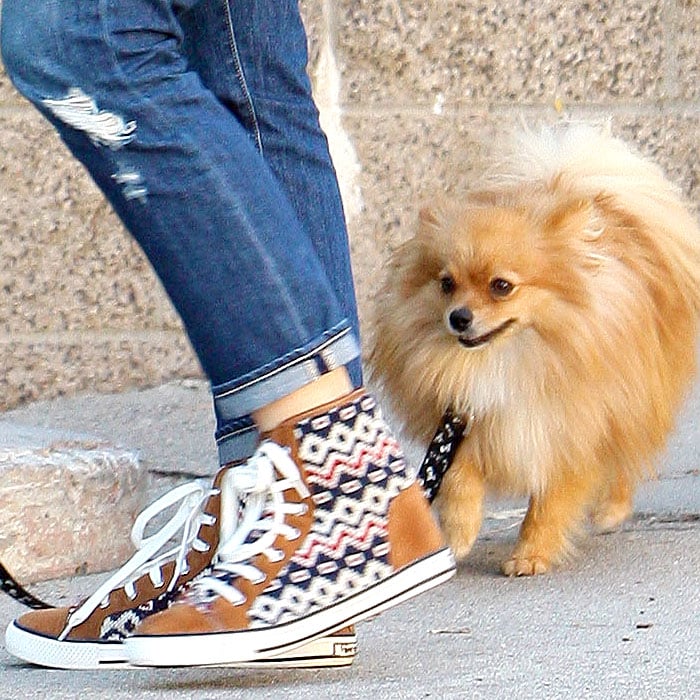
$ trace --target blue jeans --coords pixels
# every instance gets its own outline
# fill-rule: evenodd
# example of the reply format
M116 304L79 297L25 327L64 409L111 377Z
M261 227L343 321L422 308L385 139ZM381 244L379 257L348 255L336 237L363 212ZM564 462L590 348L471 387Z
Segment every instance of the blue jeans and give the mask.
M149 259L183 321L193 347L212 385L221 460L226 462L250 452L258 438L249 413L340 366L348 366L355 387L361 385L356 308L343 210L325 136L320 129L308 79L306 37L295 0L2 0L1 42L5 66L16 87L51 121L73 154L83 163Z

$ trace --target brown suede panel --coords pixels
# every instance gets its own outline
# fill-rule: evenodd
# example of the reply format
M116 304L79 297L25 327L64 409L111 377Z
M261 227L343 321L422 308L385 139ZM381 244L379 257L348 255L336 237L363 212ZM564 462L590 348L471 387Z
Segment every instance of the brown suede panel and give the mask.
M70 631L66 639L72 641L94 641L99 639L102 624L107 617L139 606L164 593L174 570L174 561L162 567L163 584L156 589L147 573L135 581L136 598L129 598L123 588L110 592L108 607L98 607L87 620ZM210 563L212 555L218 546L220 503L220 494L214 494L208 500L204 509L206 513L215 517L217 521L214 525L202 524L198 532L198 538L208 544L210 548L206 553L191 549L186 558L189 571L179 576L175 586L179 587L196 576ZM56 638L63 632L69 612L73 609L63 608L31 612L22 616L18 622L25 629ZM220 469L214 480L214 488L220 487L222 477L227 469Z
M388 526L388 537L390 546L389 561L393 569L399 569L421 558L445 547L445 541L419 484L415 482L393 499L389 507Z
M245 602L236 606L221 598L216 598L211 604L199 605L189 602L186 595L167 610L147 618L138 627L137 635L193 634L217 631L233 631L247 629L249 620L247 613L257 596L269 586L306 538L313 522L314 505L310 498L302 499L295 489L289 489L284 492L286 503L305 503L308 511L302 515L287 515L284 522L300 531L300 536L292 541L278 534L272 547L283 551L285 557L279 562L270 562L266 555L259 554L249 562L265 575L265 579L257 585L242 577L235 580L236 589L245 597Z
M25 613L17 619L17 624L27 630L51 637L58 638L65 627L70 608L56 608L54 609L38 610Z
M214 614L214 606L202 608L181 601L174 604L167 610L150 616L138 625L137 635L141 636L164 635L180 635L217 632L222 630L219 623L220 615ZM222 600L216 599L215 604Z
M221 598L217 598L209 605L192 605L185 602L177 602L166 611L151 616L143 621L138 630L138 636L203 634L234 631L246 629L247 623L247 618L241 610L244 606L233 606ZM354 626L349 626L337 631L329 636L340 636L356 634Z

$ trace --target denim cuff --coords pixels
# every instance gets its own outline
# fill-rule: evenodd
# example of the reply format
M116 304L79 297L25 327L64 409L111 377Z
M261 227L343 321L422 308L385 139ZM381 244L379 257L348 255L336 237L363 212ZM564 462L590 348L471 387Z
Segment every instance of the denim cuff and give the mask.
M253 454L259 443L259 431L250 416L245 416L218 428L215 436L218 450L219 462L221 466L248 459Z
M267 365L252 373L226 384L212 387L217 422L220 426L232 423L274 401L304 386L327 372L347 365L360 356L360 348L353 332L347 323L343 323L327 332L319 339Z

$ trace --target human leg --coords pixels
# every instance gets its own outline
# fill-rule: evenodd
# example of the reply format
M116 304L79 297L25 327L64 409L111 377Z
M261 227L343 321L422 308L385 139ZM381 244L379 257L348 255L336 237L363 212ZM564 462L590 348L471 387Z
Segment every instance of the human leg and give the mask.
M307 71L307 40L296 0L239 0L223 3L212 0L202 0L190 11L180 16L184 29L184 50L190 63L208 89L225 105L234 112L245 127L290 201L298 219L311 241L345 315L351 322L355 335L360 333L343 208L336 176L325 135L321 129ZM353 386L357 388L362 382L360 362L356 360L349 368ZM224 33L229 41L221 42Z
M361 391L284 421L267 435L245 468L250 471L241 485L249 511L232 537L223 538L213 570L186 588L170 609L146 619L126 642L129 659L133 664L157 666L249 663L291 651L303 643L379 613L450 578L454 572L454 560L437 527L419 485L406 467L401 451L371 397Z
M203 0L179 16L184 32L184 50L189 64L199 75L203 83L240 121L289 200L303 229L306 233L344 313L357 337L359 327L344 216L338 186L325 135L321 130L308 76L306 38L296 0L222 2ZM217 440L222 465L251 451L258 439L247 416L235 415L227 408L217 411ZM361 362L357 357L347 365L353 388L362 386Z
M16 85L55 123L62 137L95 178L146 253L180 313L207 375L215 387L222 387L224 409L236 402L238 415L253 410L358 357L357 344L315 252L283 191L238 119L218 101L189 68L181 50L182 34L170 2L53 2L26 4L11 1L3 4L3 49L7 68ZM44 21L31 20L32 11Z
M218 546L221 532L227 532L236 526L230 520L235 513L233 508L221 509L222 501L230 500L235 487L233 468L230 464L218 472L211 487L195 481L178 486L147 507L137 518L131 533L136 552L126 563L111 575L88 597L72 607L54 607L29 595L19 595L17 583L6 570L3 590L34 610L20 616L8 625L5 638L5 650L25 661L46 667L70 669L124 669L130 667L123 642L134 630L139 622L170 605L183 586L210 567ZM343 629L282 655L257 662L255 666L290 667L330 667L347 666L353 662L356 650L356 636L353 629ZM145 536L145 528L156 519L161 519L160 529ZM171 515L164 523L161 517L167 512Z

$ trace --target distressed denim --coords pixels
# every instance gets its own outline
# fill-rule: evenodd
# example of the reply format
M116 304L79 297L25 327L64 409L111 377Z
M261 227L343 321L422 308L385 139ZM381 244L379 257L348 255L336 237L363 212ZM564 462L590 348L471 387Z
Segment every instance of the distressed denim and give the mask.
M193 347L212 385L221 462L245 455L258 439L248 414L339 366L348 366L355 387L361 384L355 300L344 219L337 183L306 72L306 38L295 0L2 0L1 43L6 70L16 87L51 121L72 153L83 163L145 253L183 321Z

